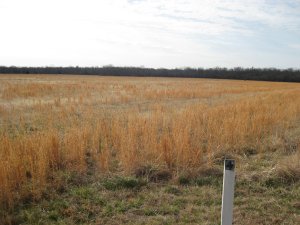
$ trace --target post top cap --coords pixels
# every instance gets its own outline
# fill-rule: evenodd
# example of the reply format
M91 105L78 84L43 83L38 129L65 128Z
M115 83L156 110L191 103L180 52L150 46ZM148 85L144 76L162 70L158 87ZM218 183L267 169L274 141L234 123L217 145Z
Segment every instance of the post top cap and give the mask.
M226 171L227 170L232 170L232 172L235 168L235 160L231 159L225 159L224 163Z

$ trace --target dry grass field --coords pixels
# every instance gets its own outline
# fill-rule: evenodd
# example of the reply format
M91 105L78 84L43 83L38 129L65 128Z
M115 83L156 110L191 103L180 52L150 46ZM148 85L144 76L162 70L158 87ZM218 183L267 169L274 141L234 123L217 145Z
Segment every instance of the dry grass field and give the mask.
M300 224L300 84L267 82L200 79L115 77L56 75L0 75L0 224L218 224L220 217L222 178L222 161L226 156L237 160L237 178L234 215L235 224Z

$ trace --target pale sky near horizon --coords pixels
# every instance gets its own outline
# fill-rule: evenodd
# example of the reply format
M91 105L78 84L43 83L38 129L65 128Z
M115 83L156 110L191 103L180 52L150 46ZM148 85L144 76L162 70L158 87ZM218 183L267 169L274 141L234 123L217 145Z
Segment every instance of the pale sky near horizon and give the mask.
M173 0L46 0L0 0L0 65L9 66L101 66L111 64L117 66L141 66L158 68L193 67L255 67L300 68L300 0Z

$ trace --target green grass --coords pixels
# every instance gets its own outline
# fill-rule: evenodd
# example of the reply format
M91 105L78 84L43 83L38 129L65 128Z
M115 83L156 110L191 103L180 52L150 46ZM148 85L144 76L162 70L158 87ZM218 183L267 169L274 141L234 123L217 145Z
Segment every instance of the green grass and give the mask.
M114 191L122 189L138 189L145 185L146 183L145 181L131 177L115 177L113 178L104 180L102 183L104 187L108 190L110 190Z
M11 216L15 224L219 224L220 219L222 185L218 178L208 177L204 179L197 178L188 185L182 185L175 181L167 183L141 183L135 178L127 178L116 177L77 186L70 186L64 194L54 192L50 199L18 206ZM238 175L235 194L234 212L235 224L298 224L300 217L300 183L295 183L288 186L262 182L248 182Z

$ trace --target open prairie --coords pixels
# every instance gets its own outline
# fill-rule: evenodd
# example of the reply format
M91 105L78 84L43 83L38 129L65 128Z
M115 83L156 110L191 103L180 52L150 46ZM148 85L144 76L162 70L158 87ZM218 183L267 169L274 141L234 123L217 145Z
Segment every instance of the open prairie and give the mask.
M218 224L220 219L223 158L228 157L236 159L237 169L234 216L235 224L300 224L300 83L288 83L202 79L113 77L59 75L0 75L0 222L7 224Z

